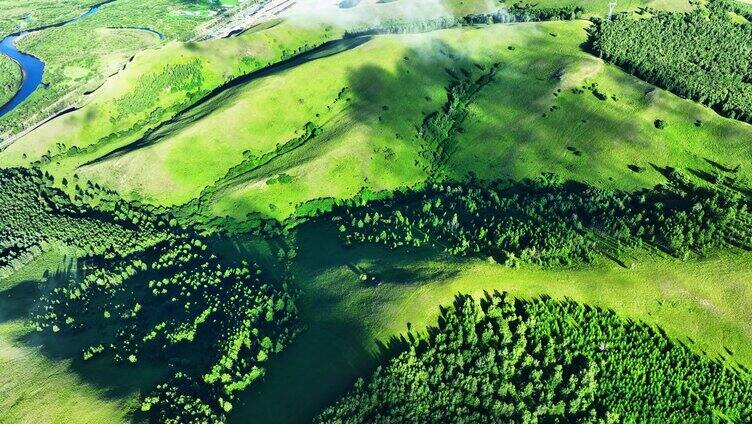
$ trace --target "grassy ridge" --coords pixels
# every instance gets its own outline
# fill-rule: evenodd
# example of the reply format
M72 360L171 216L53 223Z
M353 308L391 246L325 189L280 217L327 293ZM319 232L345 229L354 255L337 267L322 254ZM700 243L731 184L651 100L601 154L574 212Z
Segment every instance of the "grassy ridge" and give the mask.
M315 29L294 31L283 24L236 38L203 43L171 44L161 50L144 52L131 62L127 69L108 81L96 94L90 103L83 109L60 118L22 138L4 151L0 160L3 165L28 162L46 156L55 156L62 164L55 169L70 172L80 165L136 140L146 132L207 93L235 77L252 71L271 62L275 62L295 51L315 45L331 36L329 31ZM66 155L75 156L75 161L63 163ZM130 103L137 98L138 104Z

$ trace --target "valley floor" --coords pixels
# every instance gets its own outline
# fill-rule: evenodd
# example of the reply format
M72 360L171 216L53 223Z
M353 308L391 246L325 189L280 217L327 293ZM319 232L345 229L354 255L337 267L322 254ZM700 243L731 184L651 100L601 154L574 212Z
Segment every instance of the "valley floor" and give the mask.
M424 250L389 250L375 245L344 249L330 226L308 225L299 232L300 253L295 263L296 286L300 291L301 318L308 328L288 349L270 363L266 380L242 394L230 418L231 422L300 422L309 420L341 395L358 377L370 373L392 339L411 329L418 330L434 323L439 313L439 305L449 305L459 292L480 297L486 292L505 291L522 298L549 296L560 299L568 298L596 307L612 309L622 316L660 326L672 337L710 355L722 358L732 366L752 367L752 320L748 313L752 305L752 269L748 268L752 253L736 252L685 262L653 256L637 257L630 269L605 261L586 267L567 270L513 269L479 260L460 260ZM29 284L58 258L46 257L30 265L28 271L2 283L0 302L16 305L14 314L0 317L0 373L9 396L1 406L9 411L2 422L33 422L40 416L39 395L48 398L42 411L52 421L87 422L92 419L113 422L130 420L129 413L137 406L139 390L149 379L148 368L137 376L144 381L133 381L131 368L112 367L106 358L86 364L62 346L50 350L22 320L36 294ZM69 412L81 407L95 415L79 415L72 421ZM360 272L376 278L374 283L360 282Z

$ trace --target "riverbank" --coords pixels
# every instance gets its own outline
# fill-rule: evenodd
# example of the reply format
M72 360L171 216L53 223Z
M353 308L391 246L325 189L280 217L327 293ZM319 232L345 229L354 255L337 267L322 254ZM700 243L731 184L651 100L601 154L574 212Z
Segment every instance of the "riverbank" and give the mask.
M20 87L23 76L21 68L17 62L6 56L0 56L0 108L9 102L13 97Z

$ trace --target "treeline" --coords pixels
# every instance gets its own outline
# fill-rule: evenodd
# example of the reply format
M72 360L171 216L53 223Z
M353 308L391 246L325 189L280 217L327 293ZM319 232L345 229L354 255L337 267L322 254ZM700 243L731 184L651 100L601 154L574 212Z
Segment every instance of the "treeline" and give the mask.
M640 323L619 318L615 313L570 302L560 302L545 298L528 301L515 300L505 293L485 296L479 305L470 296L458 296L450 309L443 310L437 326L428 329L425 335L410 334L401 340L402 351L365 381L359 380L350 392L315 419L320 423L498 423L566 422L589 423L635 422L750 422L752 418L752 376L695 353L687 346L673 342L661 331Z
M497 262L512 266L526 263L548 267L590 262L600 255L618 259L619 253L629 248L643 247L657 249L679 258L705 253L712 249L727 246L751 247L752 239L748 197L720 182L700 186L675 170L667 174L667 184L653 189L628 193L601 189L574 182L561 183L555 176L546 175L534 180L504 183L433 183L422 189L396 192L392 197L362 205L349 203L336 210L333 218L346 244L369 242L383 244L391 248L431 246L452 254L490 257Z
M295 251L282 243L276 271L268 272L246 259L220 256L205 237L189 226L180 226L177 219L156 209L126 202L113 193L87 182L83 187L74 181L63 180L58 183L73 189L72 197L52 185L54 178L35 169L0 169L0 265L7 273L29 261L47 249L57 246L75 247L79 256L78 275L68 281L42 288L44 295L35 308L33 321L40 332L87 341L81 353L85 361L102 354L126 365L146 363L167 371L169 377L144 398L141 409L153 422L223 422L236 393L264 376L266 360L281 351L300 330L294 298L286 283L286 267ZM278 226L265 229L272 235L279 235ZM88 335L84 338L74 338L83 332Z
M540 7L536 4L519 2L507 8L501 9L494 12L481 14L473 14L460 17L449 16L411 21L393 19L381 22L377 25L371 25L346 31L345 37L351 37L384 34L420 33L463 26L520 22L533 22L557 20L572 20L581 18L585 11L581 6Z
M171 237L164 229L169 221L163 216L151 213L123 201L115 201L103 191L99 191L92 185L81 187L73 182L63 181L65 185L74 184L75 195L73 199L58 189L51 186L54 178L35 169L0 169L0 252L0 276L4 276L28 262L50 245L58 244L78 248L81 254L112 255L116 252L127 254ZM101 209L95 209L85 205L84 200L92 200L95 196L100 199Z
M612 20L598 20L590 30L590 45L593 52L625 69L629 72L649 82L713 108L723 115L752 123L752 44L752 23L734 23L729 16L730 12L751 15L748 7L723 0L711 0L706 8L700 7L689 13L660 12L654 11L652 15L638 18L627 15L618 15Z

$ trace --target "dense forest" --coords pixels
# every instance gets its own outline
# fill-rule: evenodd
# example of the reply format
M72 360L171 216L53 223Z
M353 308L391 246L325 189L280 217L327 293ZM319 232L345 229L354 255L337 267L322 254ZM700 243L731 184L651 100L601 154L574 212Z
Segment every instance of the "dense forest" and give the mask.
M319 423L435 423L634 422L750 422L752 418L752 378L747 371L738 371L693 352L689 347L672 341L662 332L644 324L622 319L612 312L588 307L570 301L560 302L546 298L529 301L516 300L506 294L494 293L477 302L468 296L458 296L453 306L443 312L436 327L429 328L426 334L411 334L401 340L401 352L381 367L366 381L359 380L349 393L317 418Z
M595 53L647 81L713 108L723 115L745 121L752 122L752 35L752 24L734 22L728 15L732 13L752 15L749 9L726 0L712 0L707 8L699 7L688 13L645 11L649 16L635 17L628 15L618 15L612 20L599 20L591 29L591 48Z
M190 229L176 225L175 218L122 201L110 202L106 192L95 187L75 188L75 198L52 186L52 178L34 170L8 169L0 171L0 221L5 224L0 231L3 269L10 270L57 246L70 246L80 251L77 272L61 284L49 286L33 312L37 330L55 337L62 335L71 340L87 340L80 350L84 360L104 354L127 367L145 362L163 370L167 378L143 399L141 410L155 421L173 423L198 422L221 422L231 409L234 395L263 376L267 359L282 350L300 330L294 299L286 283L284 250L274 274L243 258L236 258L210 246L212 241ZM83 205L83 198L98 204L97 208Z
M674 169L667 172L667 184L653 189L628 193L601 189L574 182L561 183L555 176L545 175L535 180L507 183L434 183L423 189L398 192L389 198L362 205L351 203L336 211L333 219L346 243L370 242L383 244L393 248L404 246L429 246L442 249L450 254L484 256L511 266L527 263L548 267L590 262L600 255L615 259L623 249L639 247L659 250L679 258L705 253L714 248L726 246L752 247L751 234L746 230L751 217L748 210L749 198L728 182L700 185Z

